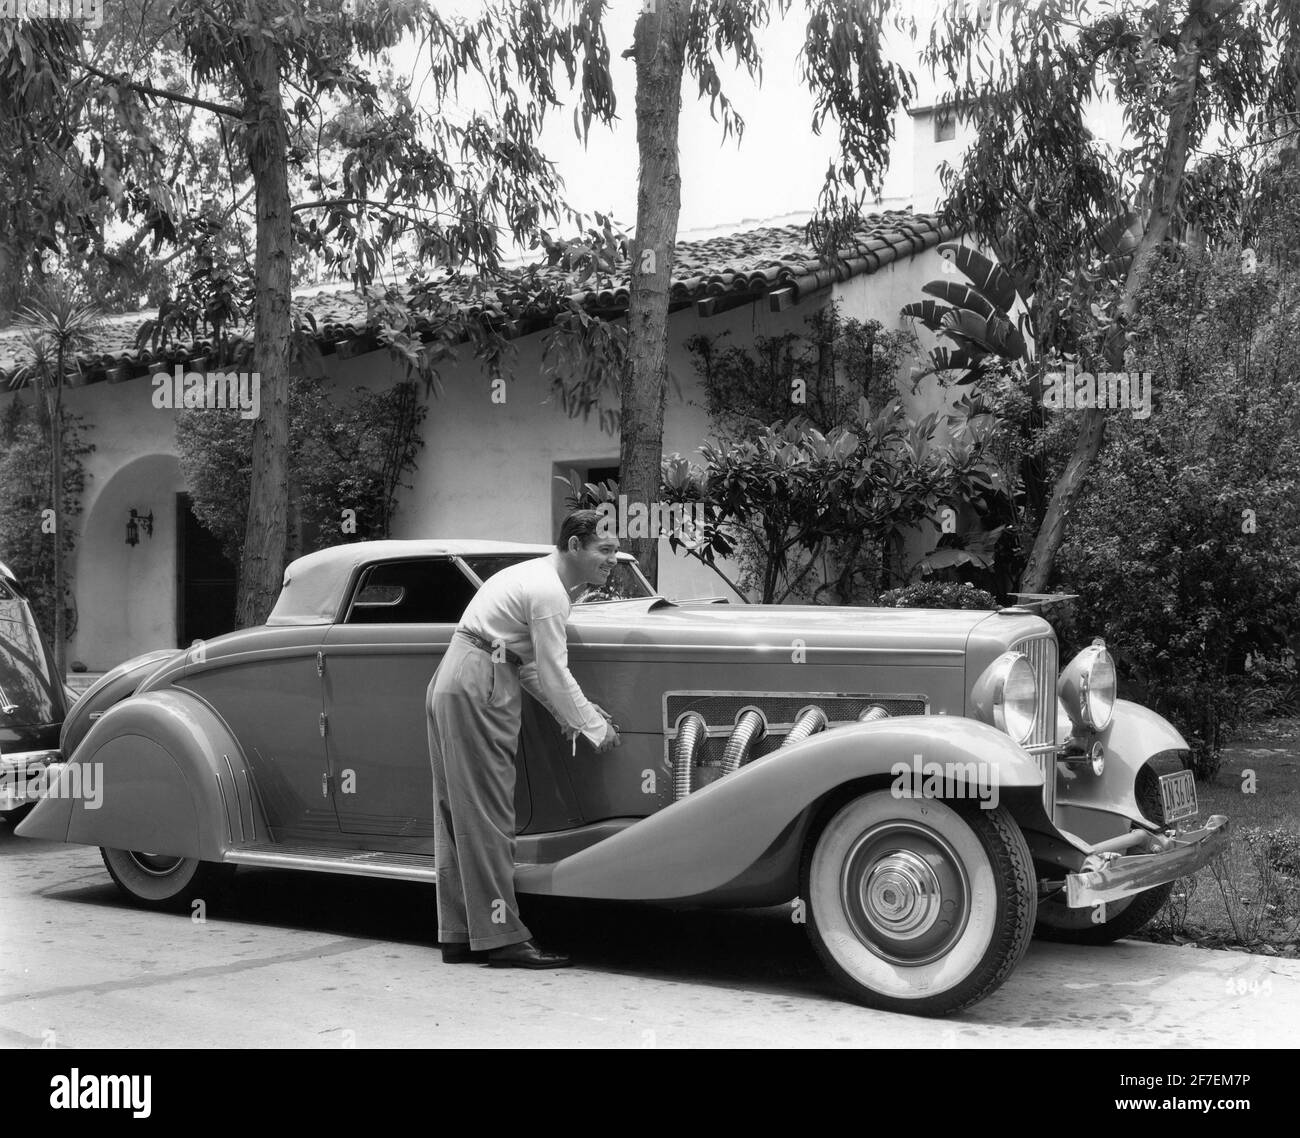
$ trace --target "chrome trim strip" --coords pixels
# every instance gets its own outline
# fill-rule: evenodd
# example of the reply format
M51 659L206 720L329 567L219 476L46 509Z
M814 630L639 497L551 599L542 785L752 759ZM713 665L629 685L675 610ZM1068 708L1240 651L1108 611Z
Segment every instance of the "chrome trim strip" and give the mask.
M18 766L23 765L60 763L64 761L61 751L57 749L44 749L22 752L8 752L0 753L0 766Z
M569 640L570 651L576 649L626 652L682 650L735 652L739 651L748 654L777 653L788 656L792 650L789 643L760 645L735 643L719 644L657 642L653 643L587 643L580 640ZM892 657L895 661L900 655L933 657L944 656L953 658L953 667L960 666L966 657L961 649L933 648L872 648L853 645L807 645L804 651L809 652Z
M240 772L243 777L244 793L241 799L241 812L243 800L247 799L249 816L248 821L248 832L250 840L257 840L256 823L252 786L250 782L247 766L242 766Z
M234 821L231 817L231 803L226 799L228 824L233 840L244 841L248 840L243 824L242 805L239 800L239 792L237 778L232 764L228 754L223 752L222 757L230 776L231 788L234 798L235 813L239 824L239 839L234 839ZM224 798L224 783L218 774L219 782L223 782L223 800Z
M383 854L349 852L335 856L315 854L298 854L288 851L273 851L232 849L226 852L223 858L224 863L373 877L436 882L437 873L433 857L428 857L428 867L382 861Z

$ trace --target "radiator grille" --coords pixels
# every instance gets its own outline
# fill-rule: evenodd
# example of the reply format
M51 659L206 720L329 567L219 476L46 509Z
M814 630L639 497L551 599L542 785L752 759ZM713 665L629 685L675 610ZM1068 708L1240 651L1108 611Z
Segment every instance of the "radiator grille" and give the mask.
M1033 729L1024 747L1033 754L1038 762L1044 778L1044 806L1049 818L1053 817L1056 794L1056 736L1058 649L1054 638L1047 636L1019 641L1010 650L1023 653L1029 660L1038 680L1038 705L1036 709Z

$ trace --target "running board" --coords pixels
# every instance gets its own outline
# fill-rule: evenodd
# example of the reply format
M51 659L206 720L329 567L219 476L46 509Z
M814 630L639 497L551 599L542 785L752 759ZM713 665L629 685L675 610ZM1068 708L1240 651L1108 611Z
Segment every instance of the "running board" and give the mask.
M287 847L271 844L251 844L237 847L227 851L222 861L229 864L417 881L436 882L436 870L432 856L350 850L336 850Z
M436 872L433 855L373 851L351 848L289 846L273 843L248 843L227 850L222 861L229 864L436 883ZM516 842L515 872L522 872L521 891L532 892L528 885L540 873L545 878L553 863L589 847L635 823L639 819L622 817L563 831L519 836Z

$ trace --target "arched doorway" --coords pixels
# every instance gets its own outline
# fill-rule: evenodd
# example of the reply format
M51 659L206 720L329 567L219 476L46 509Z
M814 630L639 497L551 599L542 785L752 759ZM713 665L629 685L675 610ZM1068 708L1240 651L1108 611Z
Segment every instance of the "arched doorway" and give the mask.
M106 479L89 503L81 523L74 568L74 583L78 614L77 630L70 643L69 658L83 662L92 671L102 671L143 652L188 644L195 638L209 638L234 628L234 568L191 511L176 456L156 453L132 459ZM152 518L152 530L137 521L133 533L128 527L133 512L137 517Z

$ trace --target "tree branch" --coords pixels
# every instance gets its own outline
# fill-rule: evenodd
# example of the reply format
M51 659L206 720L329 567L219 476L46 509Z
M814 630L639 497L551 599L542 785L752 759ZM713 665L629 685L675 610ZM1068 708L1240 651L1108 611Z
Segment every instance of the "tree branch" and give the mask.
M156 88L149 84L132 81L99 68L80 59L65 57L67 62L79 67L100 78L117 86L146 96L178 102L225 116L242 119L245 113L238 108L205 100L179 92L167 91Z

